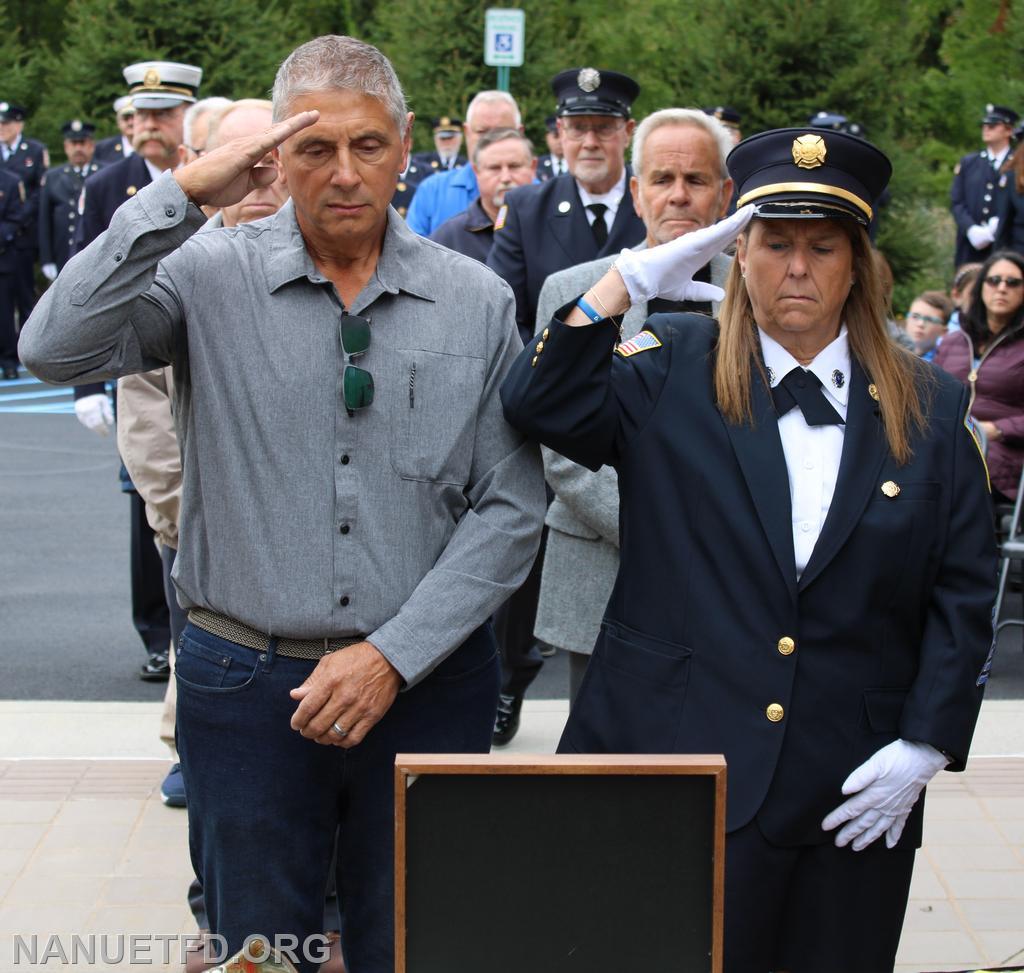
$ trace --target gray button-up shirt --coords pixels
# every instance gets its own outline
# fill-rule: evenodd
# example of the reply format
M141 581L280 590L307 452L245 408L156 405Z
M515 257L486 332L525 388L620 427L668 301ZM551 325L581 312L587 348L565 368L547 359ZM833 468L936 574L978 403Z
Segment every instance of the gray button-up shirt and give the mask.
M106 232L72 260L43 297L22 333L19 353L32 372L49 381L78 384L173 364L183 473L180 543L174 577L182 605L207 607L272 635L297 638L367 635L410 685L422 678L518 588L535 556L545 503L540 453L504 422L498 390L520 347L511 292L489 269L413 234L392 209L376 272L348 311L371 318L372 345L357 362L375 378L375 402L349 416L342 400L341 305L333 285L318 272L307 252L290 201L273 218L196 235L205 220L168 173L121 206Z

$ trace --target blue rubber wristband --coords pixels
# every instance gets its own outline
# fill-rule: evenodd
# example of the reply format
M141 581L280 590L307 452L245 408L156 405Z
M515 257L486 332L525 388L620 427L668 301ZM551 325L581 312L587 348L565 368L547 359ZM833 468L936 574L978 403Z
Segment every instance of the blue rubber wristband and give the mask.
M576 305L592 322L596 323L604 320L604 316L597 311L581 296Z

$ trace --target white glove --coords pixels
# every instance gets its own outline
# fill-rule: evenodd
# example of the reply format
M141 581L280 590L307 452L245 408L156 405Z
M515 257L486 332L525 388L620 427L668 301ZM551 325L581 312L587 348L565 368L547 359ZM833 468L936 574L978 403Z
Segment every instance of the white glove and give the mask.
M835 838L836 847L843 847L852 841L854 850L859 852L885 833L887 847L893 848L899 840L908 817L921 792L934 775L948 764L948 758L929 744L897 740L880 750L848 776L842 787L843 795L855 795L827 815L822 823L823 830L829 831L848 821Z
M665 244L639 251L623 250L613 265L622 277L633 305L646 302L655 297L681 301L721 301L724 295L722 289L713 285L692 280L694 274L708 263L710 259L731 244L754 215L754 206L750 204L739 210L732 216L713 225L682 236Z
M971 246L978 250L984 249L992 244L995 238L994 232L989 224L976 224L967 229L966 234Z
M78 419L85 428L105 436L109 434L109 429L113 424L114 418L109 397L104 393L99 393L78 398L74 404L75 412Z
M993 242L998 234L999 220L999 216L992 216L987 222L987 226L991 234L992 234Z
M58 274L58 269L55 263L46 263L41 266L41 271L46 279L51 282L55 280Z

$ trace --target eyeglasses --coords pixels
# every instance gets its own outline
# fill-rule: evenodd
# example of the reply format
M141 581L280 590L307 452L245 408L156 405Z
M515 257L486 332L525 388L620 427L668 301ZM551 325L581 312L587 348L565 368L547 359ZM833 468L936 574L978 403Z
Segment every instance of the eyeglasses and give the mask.
M374 384L372 376L367 370L351 364L351 360L365 353L369 349L371 335L369 319L355 315L343 314L340 323L340 343L345 362L342 380L343 401L350 416L354 415L354 410L365 408L372 404L374 397Z
M984 283L992 287L997 287L1004 283L1010 289L1016 289L1024 285L1024 278L1018 277L1007 277L999 275L992 275L984 278Z
M919 312L908 312L905 318L909 321L920 321L924 323L946 327L946 322L942 318L918 313Z
M625 124L622 119L611 120L593 123L583 123L569 119L562 119L562 132L565 137L573 141L582 141L588 133L593 133L599 140L604 141L612 139L623 129Z

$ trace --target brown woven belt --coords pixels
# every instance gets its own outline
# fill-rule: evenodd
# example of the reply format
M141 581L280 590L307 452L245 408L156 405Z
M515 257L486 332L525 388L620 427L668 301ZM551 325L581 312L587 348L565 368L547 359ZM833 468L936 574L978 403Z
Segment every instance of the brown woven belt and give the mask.
M263 653L268 649L272 637L238 621L204 608L196 607L188 611L189 621L210 634ZM307 640L283 638L277 639L276 654L299 659L316 660L334 651L365 641L364 635L355 637L314 639Z

